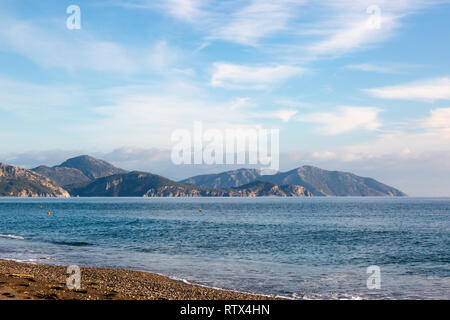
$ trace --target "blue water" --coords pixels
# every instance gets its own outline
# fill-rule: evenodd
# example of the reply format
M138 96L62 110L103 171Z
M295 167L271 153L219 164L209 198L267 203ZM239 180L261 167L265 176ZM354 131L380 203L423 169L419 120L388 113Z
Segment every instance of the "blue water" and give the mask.
M1 198L0 203L0 258L33 263L127 268L153 272L203 285L241 291L276 295L299 299L375 299L427 299L450 299L450 199L388 198L185 198L102 198L34 199ZM366 268L372 265L380 266L381 288L369 290L366 284L368 276Z

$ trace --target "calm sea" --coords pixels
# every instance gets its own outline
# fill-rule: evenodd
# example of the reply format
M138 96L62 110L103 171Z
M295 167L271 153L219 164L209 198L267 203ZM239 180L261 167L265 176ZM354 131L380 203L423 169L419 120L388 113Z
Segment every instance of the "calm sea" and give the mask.
M450 299L450 199L392 198L192 198L102 198L34 199L0 198L0 258L33 263L125 268L154 272L197 284L241 291L276 295L298 299L372 299L376 298L399 299ZM374 265L380 268L381 289L367 289L367 268Z

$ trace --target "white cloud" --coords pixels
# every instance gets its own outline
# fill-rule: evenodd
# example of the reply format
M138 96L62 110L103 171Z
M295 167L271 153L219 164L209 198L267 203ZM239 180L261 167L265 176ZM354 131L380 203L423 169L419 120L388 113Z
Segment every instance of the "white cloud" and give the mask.
M258 122L263 118L267 118L266 111L257 112L256 109L248 98L239 98L224 102L212 97L201 89L194 86L191 82L187 83L183 82L175 83L163 83L157 85L121 87L114 88L96 93L108 99L102 105L93 109L96 115L93 119L84 122L82 127L78 126L71 128L74 134L90 137L84 142L96 146L100 145L104 148L115 148L122 145L144 148L166 148L171 145L170 138L173 130L180 129L187 129L191 131L194 121L201 121L205 127L221 130L229 128L261 126ZM286 119L290 115L283 113L270 113L273 117Z
M222 87L238 89L262 89L293 77L302 75L306 72L304 68L286 65L279 65L267 67L260 67L240 65L225 63L220 63L218 62L213 65L214 69L210 84L215 87Z
M45 68L57 68L66 70L70 72L89 70L104 72L111 72L128 74L155 71L165 68L165 73L170 66L175 64L181 56L179 49L169 45L166 41L161 40L149 45L135 47L131 46L124 46L115 42L98 39L87 30L77 31L70 31L56 27L52 24L39 23L31 21L18 20L0 16L0 41L2 50L13 52L22 56Z
M136 0L117 2L123 6L159 10L183 22L188 22L204 35L204 41L221 40L251 46L277 54L277 60L284 59L297 62L301 59L308 61L322 56L329 57L340 56L358 50L364 50L394 36L396 32L402 25L404 18L427 7L447 1L448 0L401 0L397 1L387 0L327 0L319 1L297 0L249 0L245 1L233 0L228 1L206 0ZM370 11L370 8L380 8L379 14L380 28L375 27L378 11Z
M309 51L316 56L325 55L334 56L338 56L357 50L365 49L366 47L385 40L392 36L392 30L397 27L398 22L396 17L386 14L380 16L380 28L375 28L368 23L368 16L363 13L358 16L351 14L344 19L339 18L339 25L343 25L343 27L332 28L327 31L328 35L324 39L313 44L309 47Z
M330 169L350 171L359 175L368 176L398 188L411 196L450 196L450 108L438 108L430 111L429 115L422 118L410 120L402 130L378 132L374 139L363 143L344 146L328 147L326 151L317 151L310 154L306 153L293 157L285 157L290 167L294 167L299 163L306 163ZM282 166L287 166L285 162Z
M355 70L368 72L383 73L394 73L394 72L391 68L387 67L370 64L351 64L353 65L348 65L347 68L350 69Z
M242 97L244 98L237 98L232 101L230 109L233 110L237 109L250 107L253 106L250 100L250 98L246 97Z
M148 85L115 87L106 89L89 89L82 87L50 85L41 85L19 82L0 77L0 108L19 117L17 121L24 119L32 123L24 124L25 131L18 125L11 129L0 130L0 135L8 140L11 133L18 142L10 145L4 151L21 148L25 150L34 145L36 141L42 140L41 148L62 148L69 144L74 148L91 148L105 150L125 146L150 148L155 147L167 147L171 144L170 139L172 131L176 129L190 129L195 121L202 121L206 126L217 129L260 126L261 119L281 119L286 122L296 113L289 110L272 111L259 109L248 97L225 101L219 100L198 87L191 81L176 81L169 79L165 82L154 81ZM45 125L44 129L29 137L35 123L39 126ZM58 135L56 139L48 139L48 136ZM51 127L47 126L52 121Z
M213 29L213 33L210 37L213 39L220 39L247 45L256 45L259 40L272 35L283 30L287 30L289 25L289 20L295 16L296 6L306 1L284 0L279 0L275 1L269 0L252 0L249 5L238 10L226 18L226 23L218 27Z
M286 106L292 108L300 109L303 108L311 108L312 106L311 104L300 101L293 99L284 97L282 98L275 99L275 103L279 105Z
M201 14L201 6L203 1L193 0L166 0L165 2L168 10L171 15L180 19L185 20L191 21L197 17Z
M336 157L336 153L334 152L326 151L323 151L319 152L314 152L312 153L312 157L315 159L325 160L329 159L333 159Z
M450 77L440 78L405 84L401 85L384 87L371 89L365 89L364 91L376 97L386 99L416 100L426 101L445 100L450 100Z
M286 122L288 122L291 118L297 114L297 111L295 110L280 110L276 113L278 117L278 118Z
M375 130L381 126L378 115L382 110L371 107L340 107L337 112L329 112L305 114L297 117L296 121L315 123L322 125L319 129L320 132L327 135L335 135L358 129L370 130L371 131Z
M17 113L24 116L35 117L47 110L48 112L47 117L51 116L59 109L72 105L74 100L81 101L82 97L79 93L78 87L66 85L43 85L20 81L13 80L0 75L0 108L9 112Z
M280 110L272 111L262 111L250 113L248 115L253 118L258 119L258 118L271 119L282 120L283 122L287 122L291 120L298 112L297 110L281 109Z
M437 108L439 109L431 110L430 115L423 123L424 127L429 128L448 130L450 130L450 108Z
M160 40L155 43L151 49L150 47L150 52L145 61L141 61L141 66L145 68L146 66L150 66L161 71L167 72L171 65L173 65L176 63L180 56L179 50L171 46L164 40ZM179 73L185 73L189 74L193 70L183 70ZM181 70L175 69L173 71L179 71ZM146 56L143 54L144 58Z
M125 49L112 42L104 41L97 41L89 37L84 38L74 37L65 37L61 34L46 29L34 23L23 21L8 19L2 19L0 26L0 39L2 43L2 48L15 52L46 68L52 67L63 68L67 70L72 71L78 68L89 69L99 71L129 71L132 67L132 62L126 55Z
M306 0L280 0L276 1L266 0L234 1L188 0L141 0L132 2L128 1L124 1L116 2L116 5L132 8L157 9L181 21L191 23L203 32L207 34L206 38L210 40L223 40L246 45L256 45L260 39L270 36L282 30L288 30L290 18L295 17L295 9L298 5L306 2Z
M399 1L385 0L379 0L375 1L371 0L325 0L318 3L322 10L317 9L325 18L321 20L316 20L305 26L301 33L305 35L322 37L322 39L312 42L307 48L311 55L315 58L323 56L328 57L338 57L356 51L364 50L393 37L402 26L402 22L407 16L419 12L425 8L448 1L446 0L403 0Z
M400 155L405 157L425 153L446 151L450 151L450 108L439 108L430 111L430 114L424 118L409 121L405 130L399 130L379 133L374 140L367 143L349 146L345 148L346 152L353 155L356 158L366 158L394 155Z
M175 18L186 22L190 22L194 23L197 21L195 19L205 14L202 8L205 5L210 1L206 0L118 0L110 3L109 4L122 7L134 9L149 9L162 11Z

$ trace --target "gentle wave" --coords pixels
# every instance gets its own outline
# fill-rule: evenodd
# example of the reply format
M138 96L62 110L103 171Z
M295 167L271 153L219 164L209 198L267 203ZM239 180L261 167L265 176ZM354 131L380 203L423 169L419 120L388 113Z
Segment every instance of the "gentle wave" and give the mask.
M361 296L357 295L349 294L312 294L298 295L295 293L293 294L292 295L293 299L298 300L364 300L365 298Z
M220 287L210 286L194 282L189 281L183 278L181 278L174 276L169 276L159 273L155 273L160 275L165 276L173 280L181 282L189 285L193 285L206 288L231 292L243 294L255 295L258 296L274 298L279 298L288 300L292 300L292 298L290 297L278 295L257 293L246 291L241 291L230 289L225 289Z
M364 300L363 296L348 294L341 294L323 295L319 294L313 295L297 295L295 292L291 295L283 295L265 294L257 293L249 291L242 291L230 289L225 289L221 287L211 286L189 281L185 279L174 276L169 276L169 278L186 284L193 285L218 290L223 290L231 292L246 294L261 296L263 297L276 298L288 300L324 300L322 299L329 300Z
M10 259L13 261L23 263L29 263L45 261L55 260L54 258L48 257L42 257L44 258L39 258L21 259Z
M0 238L6 238L13 239L24 240L24 237L16 235L8 234L0 234Z
M59 245L74 246L89 246L92 244L87 242L68 241L51 241L51 243Z

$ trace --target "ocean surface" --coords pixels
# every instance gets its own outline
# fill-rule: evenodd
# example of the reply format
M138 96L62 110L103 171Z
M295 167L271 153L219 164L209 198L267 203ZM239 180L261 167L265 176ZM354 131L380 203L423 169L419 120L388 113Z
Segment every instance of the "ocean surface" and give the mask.
M299 299L450 299L450 199L400 198L144 198L106 198L34 199L0 198L0 258L31 263L125 268L159 273L191 283L240 291L274 295ZM368 266L378 266L380 270L380 289L368 289Z

